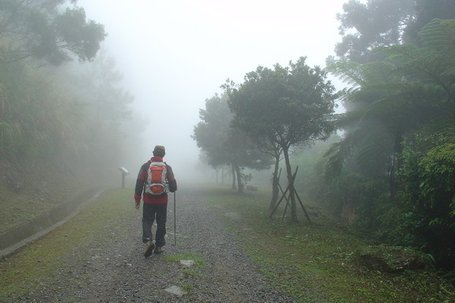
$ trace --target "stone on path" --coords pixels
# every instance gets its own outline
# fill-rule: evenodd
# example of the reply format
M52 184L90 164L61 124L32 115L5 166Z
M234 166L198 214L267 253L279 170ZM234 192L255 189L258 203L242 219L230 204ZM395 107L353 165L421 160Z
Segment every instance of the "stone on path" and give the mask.
M187 293L179 287L174 285L171 286L165 289L166 292L170 293L179 297L181 297Z
M194 260L180 260L180 263L185 266L188 267L190 267L194 265L195 264Z

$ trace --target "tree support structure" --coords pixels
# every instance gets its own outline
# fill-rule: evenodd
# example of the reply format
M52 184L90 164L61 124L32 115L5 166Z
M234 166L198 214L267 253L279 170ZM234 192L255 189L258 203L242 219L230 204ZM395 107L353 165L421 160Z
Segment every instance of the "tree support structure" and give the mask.
M290 188L292 188L293 192L299 203L308 221L311 223L311 220L303 204L303 203L294 186L291 186L291 182L290 185L289 183L284 192L281 186L278 181L278 186L281 193L281 197L276 204L272 211L269 218L273 218L274 213L276 212L279 206L283 200L286 200L286 204L285 208L283 212L282 219L284 219L290 203L291 203L290 198L289 200L290 194ZM291 181L293 185L296 177L298 171L298 167L297 165L295 172L293 173Z

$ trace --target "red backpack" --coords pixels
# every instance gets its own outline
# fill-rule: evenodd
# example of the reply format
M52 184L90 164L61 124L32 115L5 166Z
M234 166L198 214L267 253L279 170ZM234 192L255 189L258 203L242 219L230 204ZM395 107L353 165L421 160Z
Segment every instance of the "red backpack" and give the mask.
M147 171L147 177L145 185L145 193L153 195L160 195L167 192L166 186L166 182L167 168L166 163L162 162L151 162L149 167Z

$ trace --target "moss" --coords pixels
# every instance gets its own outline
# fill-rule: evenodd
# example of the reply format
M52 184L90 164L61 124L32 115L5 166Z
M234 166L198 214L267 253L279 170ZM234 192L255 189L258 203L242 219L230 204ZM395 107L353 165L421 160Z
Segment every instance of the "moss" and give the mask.
M181 283L181 289L187 294L191 294L193 288L191 284L186 282L182 282L184 283Z
M363 246L358 249L355 254L355 260L358 265L367 269L378 270L385 272L394 273L400 272L409 269L419 269L432 268L434 265L429 255L407 247L380 245L370 245L366 246Z

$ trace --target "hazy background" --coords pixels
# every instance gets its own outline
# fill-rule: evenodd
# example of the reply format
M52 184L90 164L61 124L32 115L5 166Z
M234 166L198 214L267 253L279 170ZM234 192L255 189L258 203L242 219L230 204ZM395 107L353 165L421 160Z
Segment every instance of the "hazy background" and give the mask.
M173 167L177 175L182 177L184 172L198 160L199 150L191 137L194 125L199 122L199 109L204 107L206 99L221 91L219 87L228 77L238 83L242 82L244 74L255 69L258 65L271 66L276 63L287 65L290 60L296 61L300 56L307 56L309 65L324 66L326 57L332 54L335 45L339 40L336 14L342 11L343 0L327 0L311 1L291 0L269 1L260 0L226 1L194 0L161 1L139 0L133 1L86 0L77 2L86 10L87 17L103 24L108 34L105 44L108 54L114 58L118 70L124 75L124 86L135 98L133 108L146 123L142 126L146 149L139 151L141 159L137 160L137 167L127 167L134 176L140 165L150 157L154 144L164 144L167 149L166 159Z

